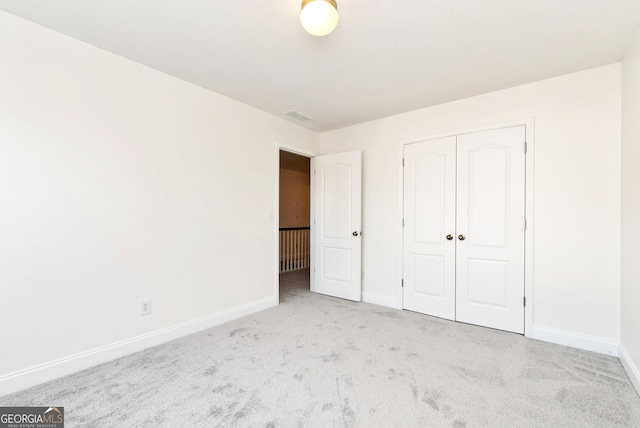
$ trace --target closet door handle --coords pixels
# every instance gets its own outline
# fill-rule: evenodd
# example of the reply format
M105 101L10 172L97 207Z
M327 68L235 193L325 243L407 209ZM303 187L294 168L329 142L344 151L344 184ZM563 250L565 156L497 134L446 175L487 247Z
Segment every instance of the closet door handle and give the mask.
M458 239L461 241L463 241L467 238L462 234L461 233L458 237Z
M450 241L453 240L454 236L453 238L453 235L449 234L446 236L446 239Z

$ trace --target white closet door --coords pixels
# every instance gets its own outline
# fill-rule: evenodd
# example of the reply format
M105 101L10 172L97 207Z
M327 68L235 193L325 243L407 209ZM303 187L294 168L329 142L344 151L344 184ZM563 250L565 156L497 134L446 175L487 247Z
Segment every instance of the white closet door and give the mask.
M314 222L315 233L313 270L314 269L315 292L361 302L361 151L349 152L316 157L312 159L313 176L312 181L315 190L314 201Z
M525 184L525 126L458 135L457 230L456 320L460 321L518 333L524 333L524 254Z
M405 146L404 191L404 271L403 308L452 320L455 319L455 240L456 154L456 137L449 137Z

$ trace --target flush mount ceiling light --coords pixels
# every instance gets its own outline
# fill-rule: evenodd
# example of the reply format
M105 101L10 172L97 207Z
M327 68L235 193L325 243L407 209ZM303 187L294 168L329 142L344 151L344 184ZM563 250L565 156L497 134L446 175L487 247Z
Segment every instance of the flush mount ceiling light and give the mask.
M305 30L315 36L324 36L332 32L337 25L339 18L337 10L337 4L335 0L302 0L302 10L300 14L301 23Z

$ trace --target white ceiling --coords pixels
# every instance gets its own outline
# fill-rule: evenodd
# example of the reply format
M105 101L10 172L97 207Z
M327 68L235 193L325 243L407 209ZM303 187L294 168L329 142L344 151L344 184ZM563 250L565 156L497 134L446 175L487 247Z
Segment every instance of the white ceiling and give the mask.
M538 80L620 61L640 20L640 0L337 0L340 17L338 28L329 36L317 38L306 33L298 23L301 0L0 0L1 9L112 52L235 99L314 130L324 131ZM296 110L312 117L314 121L300 122L283 115L286 110Z

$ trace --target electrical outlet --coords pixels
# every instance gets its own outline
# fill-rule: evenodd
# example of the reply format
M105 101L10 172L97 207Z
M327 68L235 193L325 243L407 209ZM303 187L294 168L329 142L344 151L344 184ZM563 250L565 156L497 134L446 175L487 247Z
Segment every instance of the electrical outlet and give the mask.
M147 300L141 300L140 303L140 315L142 316L147 315L151 313L151 300L149 299Z

